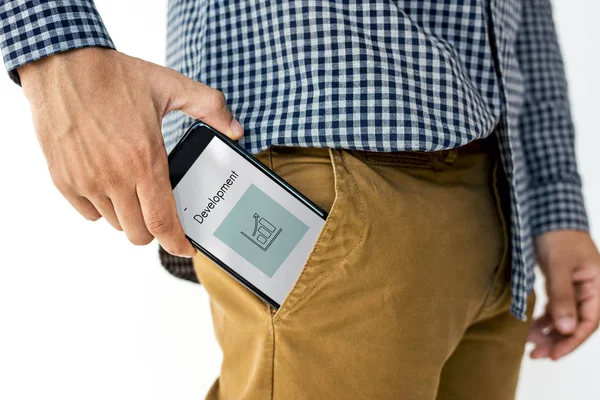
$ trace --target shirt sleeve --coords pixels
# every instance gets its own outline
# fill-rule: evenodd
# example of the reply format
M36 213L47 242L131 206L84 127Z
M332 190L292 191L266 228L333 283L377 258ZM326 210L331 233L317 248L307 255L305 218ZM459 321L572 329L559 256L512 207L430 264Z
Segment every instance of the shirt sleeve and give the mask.
M20 84L19 77L16 70L20 66L47 56L73 49L92 46L114 48L113 43L92 0L0 0L0 47L5 65L12 80Z
M200 283L194 269L193 260L189 258L184 258L171 255L167 252L159 245L159 257L162 265L169 273L178 278L195 283Z
M520 129L530 181L529 205L531 210L532 232L534 236L553 230L564 229L588 231L588 222L582 193L581 182L576 163L574 128L571 116L567 85L563 63L552 15L550 0L525 0L523 4L523 19L517 38L517 54L525 85L525 102L520 121Z

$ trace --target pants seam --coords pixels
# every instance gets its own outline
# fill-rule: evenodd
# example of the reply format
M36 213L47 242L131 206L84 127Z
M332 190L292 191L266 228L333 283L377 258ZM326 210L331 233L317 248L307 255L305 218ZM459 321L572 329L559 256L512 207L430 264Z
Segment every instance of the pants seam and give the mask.
M273 170L273 156L272 149L271 145L268 149L268 153L269 167L270 170Z
M503 239L503 248L501 257L495 271L490 285L483 301L472 321L478 321L489 305L493 294L495 298L495 288L499 278L500 280L504 275L504 268L507 268L506 264L509 253L509 242L506 219L504 217L501 198L498 185L499 162L497 156L494 161L494 165L492 173L492 187L495 206L500 220Z
M271 347L271 392L270 399L273 400L274 398L274 366L275 360L274 362L275 356L275 330L272 318L268 318L269 332L270 330L272 344ZM267 306L270 310L271 307L268 304Z
M303 276L305 275L307 267L310 263L313 257L323 239L323 231L319 235L307 259L303 268L287 296L283 301L279 308L272 316L272 321L275 322L282 316L283 308L290 301L289 298L298 286ZM331 166L334 176L334 186L335 198L331 209L329 212L328 220L322 229L327 229L327 224L331 225L333 221L334 210L335 211L339 205L339 197L341 192L339 188L340 178L336 168L337 168L333 153L334 149L328 149L331 162ZM303 296L293 304L291 308L284 313L286 314L294 308L299 301L303 300L305 296Z

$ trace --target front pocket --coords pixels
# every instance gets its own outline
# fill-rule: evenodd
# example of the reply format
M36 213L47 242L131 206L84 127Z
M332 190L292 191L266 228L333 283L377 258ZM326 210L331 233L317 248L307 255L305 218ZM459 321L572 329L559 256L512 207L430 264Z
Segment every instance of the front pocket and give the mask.
M357 184L346 159L345 151L330 149L329 153L333 178L334 193L328 217L302 270L291 290L273 316L273 323L285 317L297 307L302 304L317 291L320 286L333 272L362 242L366 223L362 200ZM296 175L279 169L274 164L274 169L287 181L311 199L319 196L310 196L316 190L308 188L306 180L311 178L310 171L301 171L296 169ZM312 176L313 185L319 180L319 176ZM303 192L302 187L307 187Z

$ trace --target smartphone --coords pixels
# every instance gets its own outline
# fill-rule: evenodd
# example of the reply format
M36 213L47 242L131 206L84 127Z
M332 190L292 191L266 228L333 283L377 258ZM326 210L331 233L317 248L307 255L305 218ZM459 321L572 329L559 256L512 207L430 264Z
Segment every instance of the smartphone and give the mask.
M186 235L193 246L246 287L274 308L278 308L292 288L303 268L327 218L327 213L253 157L236 143L203 122L195 122L188 130L168 156L171 183L176 203L178 215Z

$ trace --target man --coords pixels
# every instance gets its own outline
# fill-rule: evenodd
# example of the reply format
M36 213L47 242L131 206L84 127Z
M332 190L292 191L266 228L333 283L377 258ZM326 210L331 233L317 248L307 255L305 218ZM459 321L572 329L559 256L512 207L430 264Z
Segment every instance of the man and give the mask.
M573 351L597 329L600 316L600 257L589 235L574 152L574 138L562 63L548 0L388 1L171 1L169 7L167 69L117 52L91 0L24 1L8 0L0 4L0 44L11 79L21 84L30 103L36 131L56 187L84 217L93 220L103 217L138 246L156 239L168 253L194 258L194 263L162 254L164 263L175 275L202 282L209 292L217 336L224 354L221 376L209 393L210 399L339 399L352 398L451 399L513 399L526 337L536 344L532 357L558 359ZM163 134L167 149L172 147L193 118L201 119L240 143L310 198L331 212L300 278L276 313L190 247L181 229L170 188L161 125L164 116ZM546 277L549 300L545 315L531 324L535 255Z

